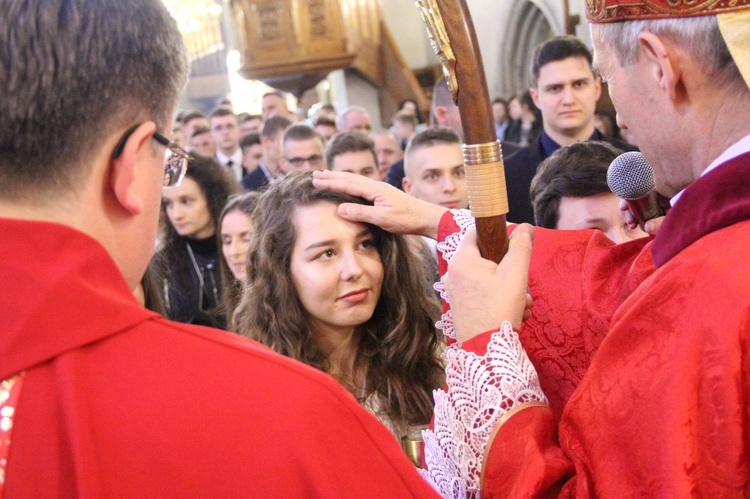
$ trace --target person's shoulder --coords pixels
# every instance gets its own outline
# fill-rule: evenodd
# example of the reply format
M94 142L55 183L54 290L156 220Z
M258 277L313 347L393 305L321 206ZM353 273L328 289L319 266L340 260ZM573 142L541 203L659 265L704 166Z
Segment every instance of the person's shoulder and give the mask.
M161 317L155 317L123 333L110 347L108 358L118 357L119 352L111 350L116 344L142 359L164 359L154 370L174 376L200 380L206 386L222 386L222 391L244 397L253 394L254 398L272 405L276 403L274 394L284 393L285 404L304 406L310 411L326 414L349 406L349 394L331 377L325 373L274 351L268 347L241 335L207 327L170 321Z
M509 155L504 161L506 166L511 169L522 168L526 165L533 164L534 168L544 159L542 155L541 142L539 137L526 146Z
M509 157L524 148L516 142L507 141L503 140L501 143L501 149L504 156L506 155Z
M110 336L78 358L89 368L101 366L109 374L87 384L86 389L99 399L98 409L108 412L128 414L111 440L113 448L141 452L145 463L150 464L160 455L179 455L169 465L180 469L186 460L193 469L215 471L215 463L233 459L243 465L254 464L242 474L228 473L236 478L236 490L253 489L256 494L267 495L274 489L298 496L303 491L314 495L333 496L350 495L359 485L371 490L379 479L390 496L402 497L405 490L412 490L414 495L426 489L413 472L391 434L328 374L276 353L259 343L235 334L204 327L178 323L152 316L137 325ZM329 482L330 466L369 471ZM143 442L158 442L160 452L155 454L143 446ZM130 427L142 428L139 441L132 442ZM153 465L143 465L149 472Z
M389 168L388 173L385 178L385 182L390 184L397 188L402 189L402 180L405 174L404 167L404 159L402 158L393 163Z
M261 360L284 370L298 371L304 376L312 375L317 376L318 372L303 364L281 355L264 345L241 335L205 326L175 322L160 317L144 323L132 333L139 334L148 334L156 347L163 342L170 343L173 353L190 352L199 348L206 361L223 361L236 359L253 360Z
M636 146L628 143L616 138L605 136L602 140L617 148L627 152L639 151L639 148Z
M258 190L268 184L268 180L265 174L260 167L248 174L243 177L241 182L243 187L247 190Z
M323 399L341 401L349 395L335 380L325 373L274 351L270 348L247 337L213 328L176 322L159 317L142 323L131 331L132 337L126 341L142 351L146 357L159 352L169 352L169 369L175 372L183 371L193 376L216 382L223 380L256 380L270 393L283 391L288 398L300 400ZM190 360L197 357L201 360L199 366ZM233 389L228 385L224 385L227 390ZM239 390L247 390L246 385Z

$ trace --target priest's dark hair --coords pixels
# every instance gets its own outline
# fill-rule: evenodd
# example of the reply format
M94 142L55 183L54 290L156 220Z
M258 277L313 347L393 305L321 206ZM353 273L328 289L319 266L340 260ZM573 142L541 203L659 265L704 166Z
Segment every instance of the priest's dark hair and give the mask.
M99 153L104 140L120 129L124 131L136 124L151 120L164 135L169 135L173 109L187 76L187 62L184 45L175 22L160 0L119 0L111 2L80 0L53 1L43 0L3 2L4 13L0 18L0 88L4 94L0 104L0 197L13 200L32 199L44 202L52 192L56 200L65 195L75 197L84 180L90 175L94 155ZM161 147L154 140L154 148Z

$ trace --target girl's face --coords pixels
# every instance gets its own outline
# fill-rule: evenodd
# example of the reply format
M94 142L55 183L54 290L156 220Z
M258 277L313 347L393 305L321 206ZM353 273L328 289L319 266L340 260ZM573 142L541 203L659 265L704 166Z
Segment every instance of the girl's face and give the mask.
M236 279L242 282L246 281L246 257L252 234L252 226L248 216L240 210L234 210L225 214L220 228L221 250L229 268Z
M364 224L345 221L336 214L337 205L326 201L314 205L296 208L293 217L297 236L291 253L291 276L297 293L304 308L311 318L313 331L323 328L333 331L346 331L355 328L370 319L379 300L384 272L380 254L375 245L374 236Z
M215 235L215 224L212 218L205 196L197 183L191 178L186 176L179 186L163 190L163 200L165 204L167 216L175 230L180 236L192 239L205 239Z

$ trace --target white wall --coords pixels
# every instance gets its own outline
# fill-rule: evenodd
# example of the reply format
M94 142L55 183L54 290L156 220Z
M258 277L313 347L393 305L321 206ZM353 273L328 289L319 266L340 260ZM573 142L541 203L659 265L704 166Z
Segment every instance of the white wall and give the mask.
M338 70L330 73L327 78L330 83L330 92L333 103L338 111L350 105L355 105L363 107L367 110L370 115L372 124L374 128L379 128L382 122L381 117L380 110L378 89L368 81L353 73L342 70Z
M467 0L482 55L490 99L500 96L505 96L506 92L500 86L501 60L501 51L505 38L505 32L509 21L508 16L512 9L514 0L499 1L487 0Z
M440 63L432 48L429 41L426 28L421 19L419 10L414 0L381 0L381 10L384 21L402 52L410 68L417 69L434 65Z

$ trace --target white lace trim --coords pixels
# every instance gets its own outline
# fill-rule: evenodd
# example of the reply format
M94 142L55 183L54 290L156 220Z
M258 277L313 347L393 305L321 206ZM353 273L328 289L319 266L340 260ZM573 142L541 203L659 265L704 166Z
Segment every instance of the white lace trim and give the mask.
M435 325L438 329L442 330L444 335L448 338L455 340L457 340L457 338L454 327L451 310L449 310L441 315L441 319Z
M533 401L547 402L539 384L538 376L510 323L505 322L497 332L493 333L485 355L481 356L460 349L455 344L445 349L447 394L444 390L435 390L434 430L424 430L426 470L420 470L421 475L444 497L462 498L479 496L480 478L485 448L493 429L501 417L515 405Z
M475 221L469 210L465 209L463 210L451 210L454 221L459 227L459 232L447 236L444 241L438 242L437 248L442 254L443 258L446 262L450 262L461 241L465 235L468 229L475 227Z
M445 240L438 243L437 248L441 253L443 258L446 262L450 262L461 241L464 237L468 229L475 227L475 222L469 210L451 210L454 221L459 226L459 232L449 235ZM457 339L455 333L453 323L452 314L450 310L441 315L441 320L436 323L436 327L442 331L446 337L455 340ZM441 299L448 303L446 290L444 282L445 275L440 278L439 282L434 284L434 289L439 292Z

